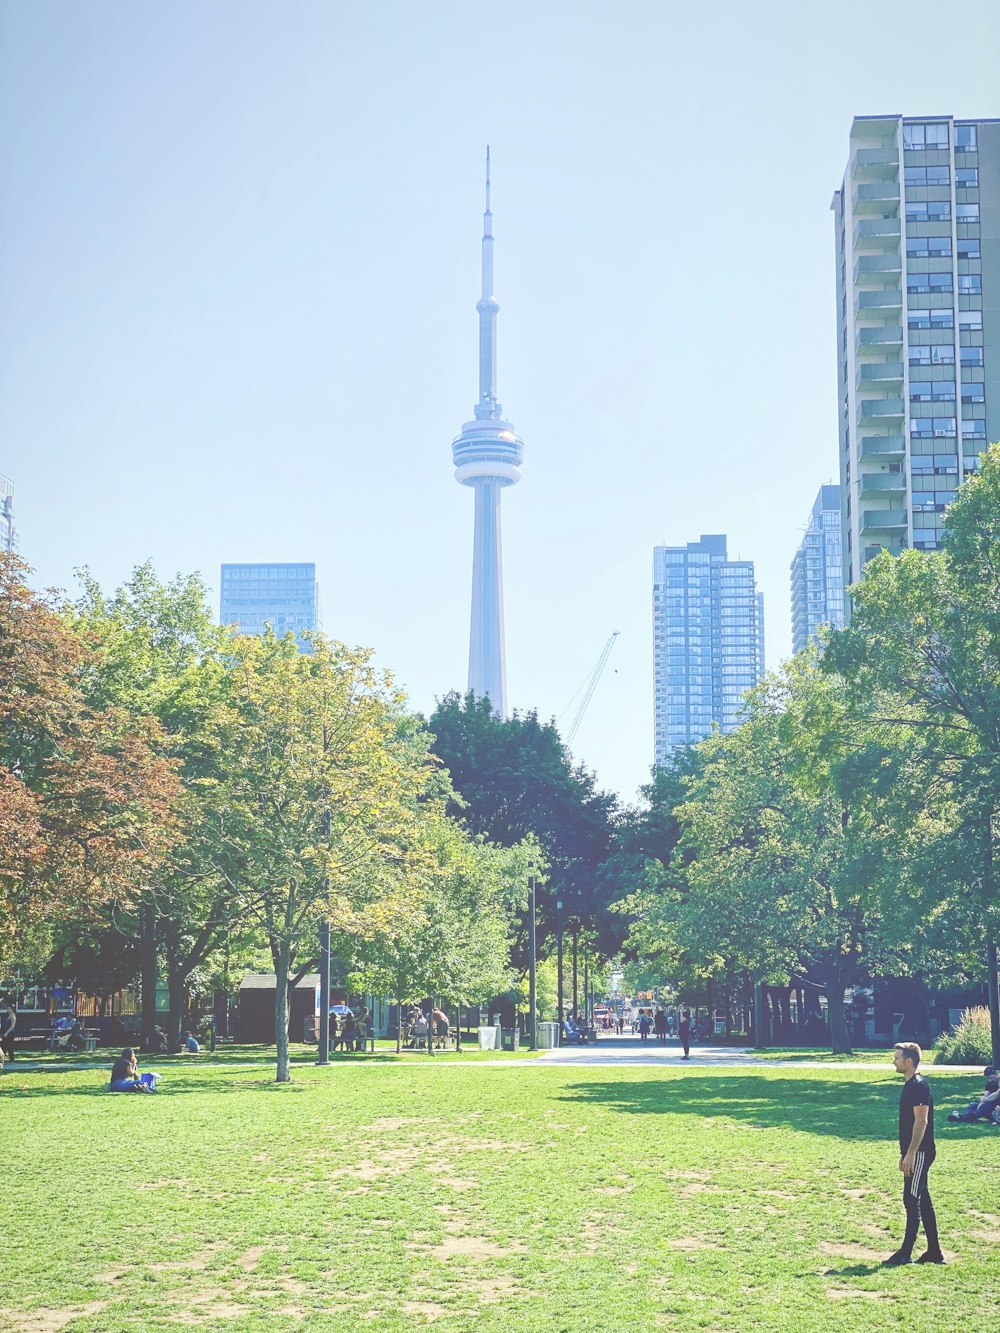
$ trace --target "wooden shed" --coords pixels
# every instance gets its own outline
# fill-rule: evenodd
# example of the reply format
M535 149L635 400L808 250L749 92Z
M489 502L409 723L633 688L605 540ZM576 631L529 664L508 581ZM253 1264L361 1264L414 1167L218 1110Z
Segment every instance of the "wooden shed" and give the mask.
M276 977L274 973L248 975L243 980L240 987L238 1012L234 1029L236 1040L240 1043L274 1044L276 1038L274 1013ZM320 1011L320 980L318 974L312 973L302 978L292 992L289 1019L289 1036L291 1041L315 1040L315 1024Z

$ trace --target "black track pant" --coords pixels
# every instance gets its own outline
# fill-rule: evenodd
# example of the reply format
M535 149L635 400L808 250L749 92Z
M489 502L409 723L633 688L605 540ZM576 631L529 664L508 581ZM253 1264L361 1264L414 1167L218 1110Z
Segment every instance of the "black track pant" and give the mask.
M928 1187L928 1175L933 1159L928 1160L925 1153L918 1151L915 1155L915 1163L912 1175L904 1178L903 1200L906 1213L906 1229L901 1251L907 1255L911 1254L916 1241L919 1228L922 1222L929 1252L936 1255L940 1249L935 1213Z

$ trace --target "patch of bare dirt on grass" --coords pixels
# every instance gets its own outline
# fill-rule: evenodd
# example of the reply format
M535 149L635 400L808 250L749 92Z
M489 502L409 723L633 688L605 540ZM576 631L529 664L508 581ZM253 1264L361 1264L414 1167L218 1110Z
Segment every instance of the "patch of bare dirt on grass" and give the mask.
M686 1252L691 1252L703 1250L719 1250L719 1246L706 1238L691 1235L672 1239L667 1242L671 1248Z
M406 1314L422 1316L428 1322L432 1322L449 1312L445 1306L433 1301L418 1301L413 1300L402 1302L401 1307Z
M23 1330L27 1333L57 1333L75 1320L98 1314L107 1307L108 1301L96 1301L83 1306L55 1310L44 1307L29 1313L7 1311L4 1318L12 1323L14 1329Z
M849 1242L837 1243L821 1241L818 1246L820 1252L827 1256L868 1262L879 1261L884 1257L884 1253L859 1244Z
M694 1181L681 1188L679 1192L680 1197L691 1197L697 1194L704 1193L720 1193L720 1187L700 1181Z
M631 1185L610 1185L612 1186L598 1187L594 1190L594 1193L605 1196L612 1197L630 1193L634 1187Z
M994 1227L1000 1228L1000 1216L994 1214L973 1209L968 1210L969 1215Z
M865 1189L852 1189L842 1188L839 1192L844 1196L853 1200L859 1200L868 1196L872 1192Z
M111 1270L95 1275L94 1281L109 1284L113 1284L122 1280L126 1275L126 1270Z
M464 1236L449 1236L436 1245L421 1245L417 1243L407 1244L408 1249L427 1254L444 1262L459 1258L481 1259L504 1258L525 1251L524 1242L512 1241L505 1245L484 1237L466 1235Z
M706 1182L712 1179L713 1172L701 1169L682 1169L668 1168L662 1174L669 1179L693 1182Z
M482 1304L491 1304L527 1296L528 1292L509 1276L502 1275L497 1277L469 1278L463 1282L463 1286L475 1295Z
M861 1288L829 1288L826 1293L828 1298L834 1300L861 1299L871 1301L889 1301L893 1299L892 1295L887 1292L873 1291Z
M252 1269L256 1268L260 1261L269 1251L269 1247L265 1246L251 1246L240 1257L237 1262L241 1268Z
M992 1244L1000 1243L1000 1227L996 1228L987 1228L979 1229L969 1232L970 1236L977 1240Z
M794 1201L798 1196L792 1193L785 1191L773 1189L764 1189L758 1192L765 1196L779 1199L786 1202Z
M400 1116L396 1117L381 1117L371 1122L366 1128L381 1133L390 1133L414 1126L423 1127L433 1123L438 1123L438 1118L411 1117Z

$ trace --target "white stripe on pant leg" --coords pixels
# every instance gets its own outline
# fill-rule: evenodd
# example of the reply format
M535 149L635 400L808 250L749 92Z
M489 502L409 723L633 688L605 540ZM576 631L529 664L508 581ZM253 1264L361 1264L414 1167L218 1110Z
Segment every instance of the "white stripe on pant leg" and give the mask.
M915 1161L914 1170L911 1177L911 1194L914 1198L919 1199L920 1189L920 1182L923 1174L925 1159L925 1154L919 1151L915 1156Z

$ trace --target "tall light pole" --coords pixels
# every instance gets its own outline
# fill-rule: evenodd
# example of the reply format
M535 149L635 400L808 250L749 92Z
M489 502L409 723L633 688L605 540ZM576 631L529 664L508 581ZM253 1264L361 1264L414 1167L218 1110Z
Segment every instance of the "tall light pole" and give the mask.
M529 867L529 1038L529 1046L531 1050L537 1050L536 968L537 961L536 948L536 890L534 866Z
M579 1020L578 973L578 946L579 922L575 922L573 927L572 936L572 978L573 1014L575 1020Z
M563 954L562 901L559 897L556 902L557 957L557 1010L561 1036L562 1026L564 1015L563 986Z
M327 918L320 923L319 938L320 1008L320 1014L318 1038L318 1057L317 1064L323 1066L329 1064L330 987L330 924Z

